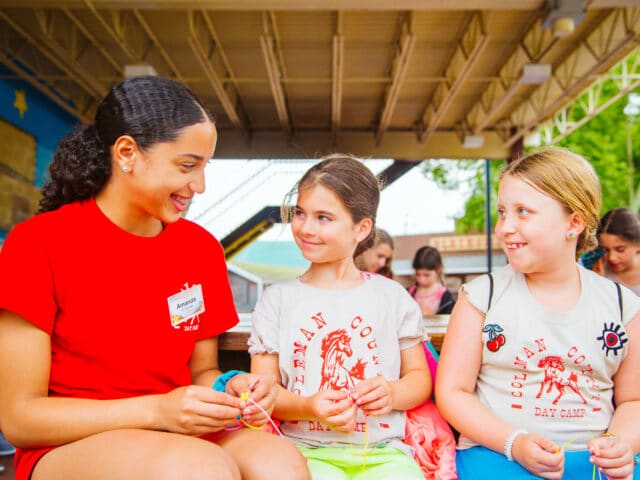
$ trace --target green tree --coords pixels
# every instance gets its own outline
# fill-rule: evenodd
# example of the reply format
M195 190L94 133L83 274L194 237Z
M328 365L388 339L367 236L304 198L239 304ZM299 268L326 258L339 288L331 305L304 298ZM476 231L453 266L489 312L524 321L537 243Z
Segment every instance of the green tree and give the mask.
M564 147L582 155L592 164L601 182L603 197L602 213L614 207L629 207L637 212L640 207L640 119L625 115L623 111L628 102L629 97L625 96L558 143L558 146ZM466 182L470 193L465 205L463 215L456 219L455 233L477 233L485 231L485 193L484 160L430 160L423 163L423 173L442 188L450 190L459 189L461 182ZM505 163L498 161L491 161L491 188L492 224L495 226L498 176Z
M626 116L623 111L629 97L625 96L557 144L584 156L594 167L601 183L603 195L603 213L612 208L619 207L630 207L638 212L638 186L640 179L638 164L640 160L640 124L632 118ZM627 148L627 134L630 134L632 148L629 163ZM632 187L632 191L630 196L629 187L630 182Z
M485 160L430 160L422 163L423 172L427 178L433 181L441 188L448 190L459 190L463 182L469 191L469 196L465 204L463 215L455 219L455 233L480 233L486 231L485 208ZM495 226L496 214L498 177L505 164L501 161L491 161L490 165L492 224Z

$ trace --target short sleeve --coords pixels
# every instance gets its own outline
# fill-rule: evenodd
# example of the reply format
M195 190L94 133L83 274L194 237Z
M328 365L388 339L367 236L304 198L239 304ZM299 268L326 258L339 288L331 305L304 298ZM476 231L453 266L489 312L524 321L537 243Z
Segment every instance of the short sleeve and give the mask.
M38 233L37 223L32 220L15 226L6 239L0 251L0 309L10 311L20 316L42 330L51 335L58 307L55 297L53 274L51 270L51 263L45 247L47 243L47 235Z
M248 350L250 355L261 354L279 354L279 337L282 288L278 285L273 285L265 289L252 314L252 330L248 342L249 349Z
M399 305L397 313L398 326L397 328L400 350L406 350L420 343L423 338L423 316L420 307L403 287L399 294Z
M623 320L623 324L626 325L640 312L640 297L636 295L633 291L620 284L622 297Z
M465 293L466 293L468 301L479 311L485 315L488 309L490 291L491 289L489 275L482 275L469 282L462 285L459 291L459 298Z
M229 280L223 248L219 241L207 232L203 233L201 247L196 250L207 253L206 260L199 263L199 268L204 269L206 273L206 282L203 280L203 292L205 304L208 308L205 312L205 320L198 331L198 338L202 339L220 335L236 325L239 321Z

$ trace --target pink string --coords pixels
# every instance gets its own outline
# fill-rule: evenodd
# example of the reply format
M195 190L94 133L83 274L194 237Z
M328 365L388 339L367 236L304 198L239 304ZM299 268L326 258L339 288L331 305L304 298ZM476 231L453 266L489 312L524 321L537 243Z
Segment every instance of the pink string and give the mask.
M275 432L282 437L284 437L283 433L280 430L269 414L265 411L263 407L250 398L246 401L251 403L257 407L263 414L268 420ZM247 426L251 428L257 429L261 429L265 426L258 427L251 425L246 422L241 418L242 423Z

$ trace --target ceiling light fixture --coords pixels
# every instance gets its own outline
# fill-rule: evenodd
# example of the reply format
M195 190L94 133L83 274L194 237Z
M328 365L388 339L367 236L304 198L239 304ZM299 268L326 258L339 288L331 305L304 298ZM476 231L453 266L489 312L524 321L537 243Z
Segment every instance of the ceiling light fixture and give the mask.
M132 65L125 65L124 70L124 78L128 79L139 76L152 75L157 75L156 71L151 65L145 64L134 64Z
M474 149L481 148L484 144L484 135L465 135L463 138L462 147L465 148Z
M586 9L586 4L585 0L546 0L545 8L547 12L542 24L543 28L551 29L555 37L560 38L567 37L574 31L576 26L581 22L585 15Z
M524 84L540 84L547 80L547 79L551 77L552 70L550 64L525 64L523 68L522 74L519 79L519 83Z

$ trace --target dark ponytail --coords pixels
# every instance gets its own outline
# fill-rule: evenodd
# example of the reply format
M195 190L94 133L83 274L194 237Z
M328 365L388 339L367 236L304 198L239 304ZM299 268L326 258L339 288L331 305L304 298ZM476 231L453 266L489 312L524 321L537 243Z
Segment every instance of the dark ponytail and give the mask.
M65 204L90 198L99 193L111 176L113 166L109 148L123 135L131 136L143 152L157 143L174 141L184 128L207 121L214 122L214 118L203 103L185 86L172 80L156 76L142 76L126 80L113 87L96 110L94 126L80 125L60 142L49 169L50 179L42 190L39 213L54 210Z
M100 139L94 126L83 125L70 132L60 143L49 168L50 179L42 190L39 213L54 210L67 203L90 198L96 195L102 188L110 176L112 167L109 152Z

